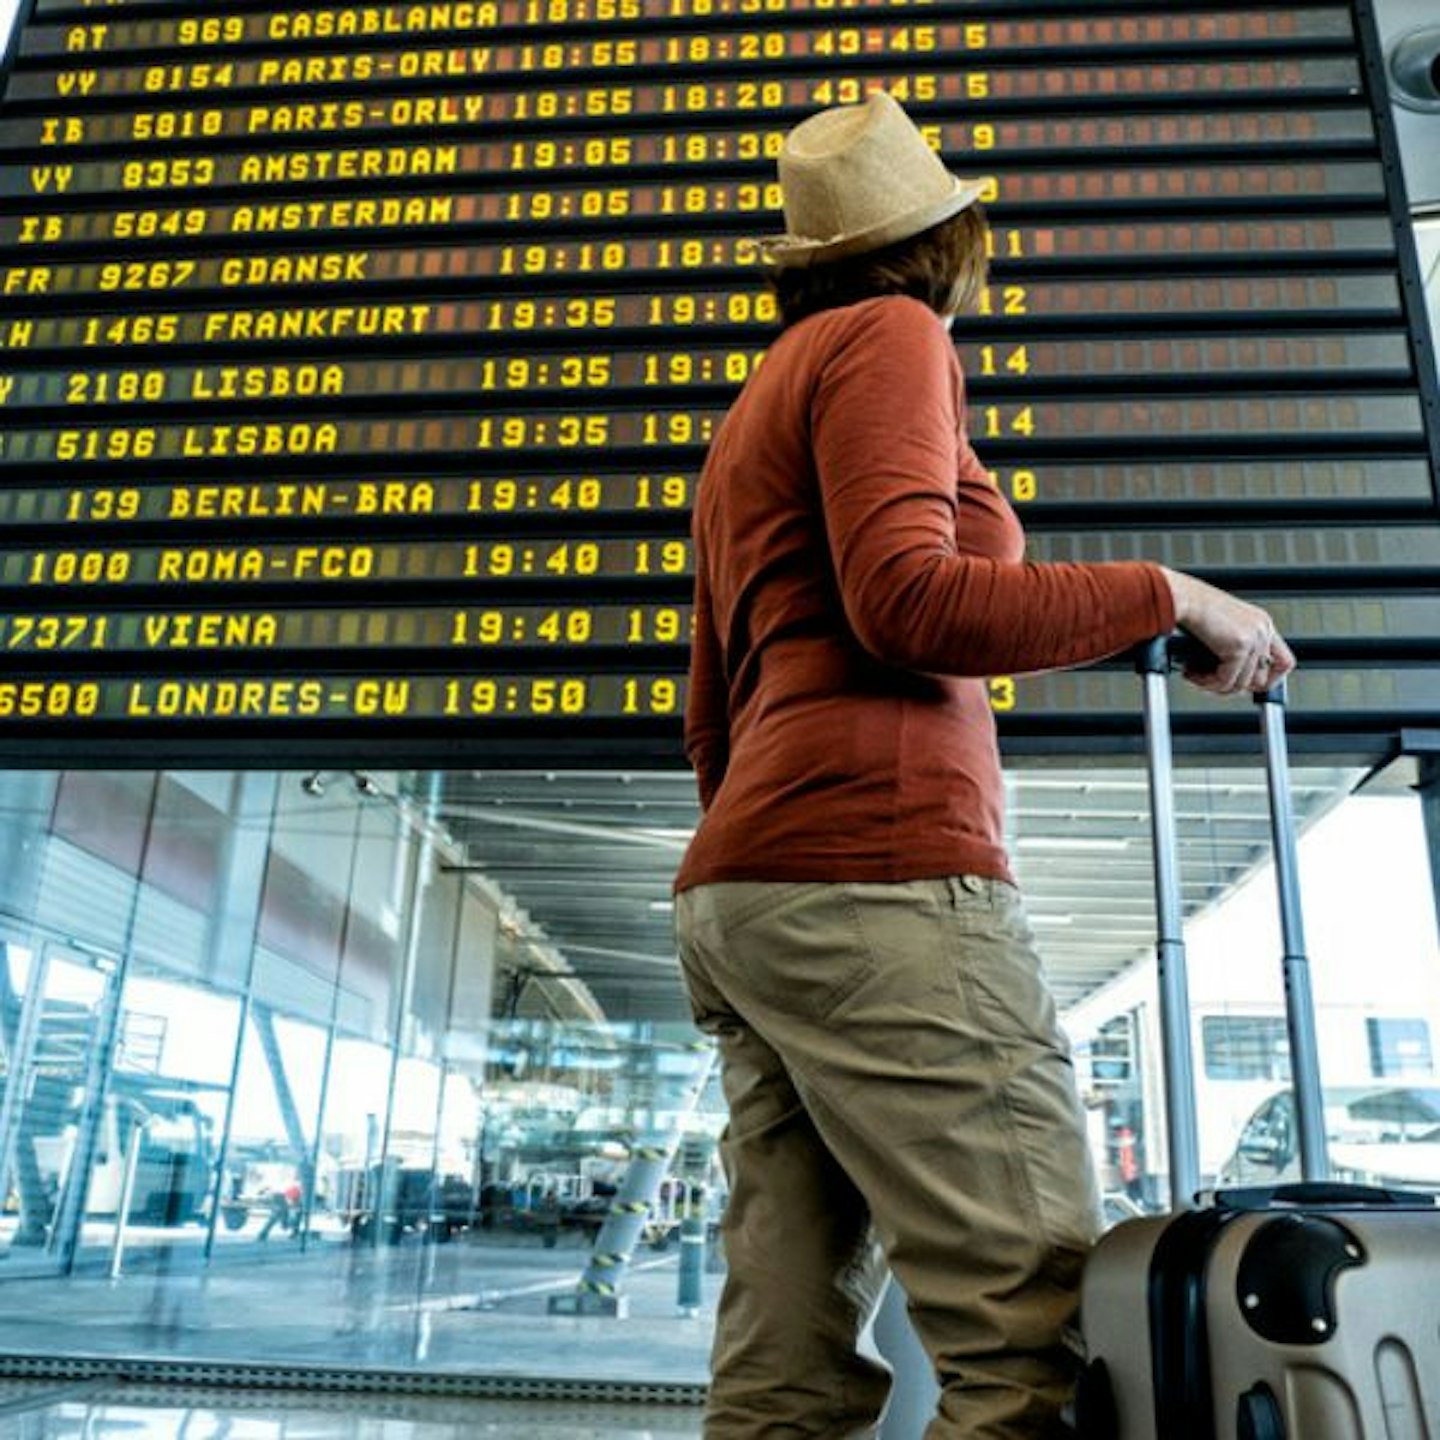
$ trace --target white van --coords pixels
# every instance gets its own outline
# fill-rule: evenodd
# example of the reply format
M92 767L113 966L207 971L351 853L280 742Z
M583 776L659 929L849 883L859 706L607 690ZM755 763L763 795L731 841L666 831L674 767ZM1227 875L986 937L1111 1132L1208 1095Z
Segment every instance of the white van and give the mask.
M1334 1179L1386 1187L1440 1190L1440 1087L1422 1084L1408 1085L1383 1083L1327 1089L1324 1096L1327 1149ZM1234 1152L1220 1165L1218 1185L1268 1185L1300 1179L1298 1136L1293 1090L1286 1088L1263 1102L1242 1128Z
M158 1225L177 1225L204 1219L214 1172L208 1121L190 1095L180 1090L126 1088L106 1094L94 1143L85 1209L87 1216L101 1218L118 1215L124 1187L127 1159L136 1126L142 1127L129 1212L129 1221ZM77 1092L59 1133L34 1138L36 1157L42 1177L52 1195L58 1197L65 1189L79 1129L81 1092Z

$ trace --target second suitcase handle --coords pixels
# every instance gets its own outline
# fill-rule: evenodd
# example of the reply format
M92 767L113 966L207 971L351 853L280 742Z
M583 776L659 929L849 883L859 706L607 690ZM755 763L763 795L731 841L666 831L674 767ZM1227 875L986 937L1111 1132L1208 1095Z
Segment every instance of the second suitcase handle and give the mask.
M1283 679L1268 690L1257 695L1265 753L1272 842L1282 942L1282 971L1302 1179L1320 1183L1330 1176L1314 1004L1302 921L1295 827L1285 723L1286 687Z

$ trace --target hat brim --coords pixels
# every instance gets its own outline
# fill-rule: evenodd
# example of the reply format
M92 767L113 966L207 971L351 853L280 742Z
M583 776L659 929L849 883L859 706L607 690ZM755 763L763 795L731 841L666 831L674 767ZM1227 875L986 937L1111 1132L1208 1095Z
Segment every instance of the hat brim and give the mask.
M984 187L980 182L964 180L952 175L952 189L945 197L855 233L819 240L798 237L787 234L761 238L756 243L765 262L779 268L797 268L834 261L870 252L912 237L952 217L975 202L980 196Z

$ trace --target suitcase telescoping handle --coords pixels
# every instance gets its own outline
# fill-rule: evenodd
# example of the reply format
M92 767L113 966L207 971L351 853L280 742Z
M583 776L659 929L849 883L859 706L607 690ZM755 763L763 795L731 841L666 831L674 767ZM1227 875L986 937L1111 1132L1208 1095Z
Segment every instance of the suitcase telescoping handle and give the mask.
M1144 708L1157 922L1157 973L1172 1207L1177 1210L1194 1205L1200 1186L1198 1120L1189 1017L1189 993L1179 880L1173 754L1168 691L1169 672L1177 662L1203 668L1204 651L1190 636L1158 636L1138 651L1137 668L1144 680ZM1284 681L1255 697L1260 708L1272 838L1283 942L1283 975L1302 1174L1308 1182L1329 1177L1312 994L1303 937L1285 725Z
M1302 1180L1322 1183L1330 1177L1315 1011L1301 909L1296 837L1285 721L1286 687L1284 680L1257 695L1265 753L1273 855L1282 939L1282 971Z

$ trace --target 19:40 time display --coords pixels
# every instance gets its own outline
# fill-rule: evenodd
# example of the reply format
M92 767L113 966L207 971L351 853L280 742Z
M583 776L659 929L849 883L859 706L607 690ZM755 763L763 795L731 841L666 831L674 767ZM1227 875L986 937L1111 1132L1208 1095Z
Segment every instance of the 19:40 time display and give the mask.
M81 524L150 521L216 522L289 520L327 516L453 515L627 511L682 511L690 505L694 477L689 473L566 473L551 471L505 476L365 480L350 477L302 481L224 481L163 487L117 486L81 487L62 492L13 488L0 492L0 523L60 523Z

